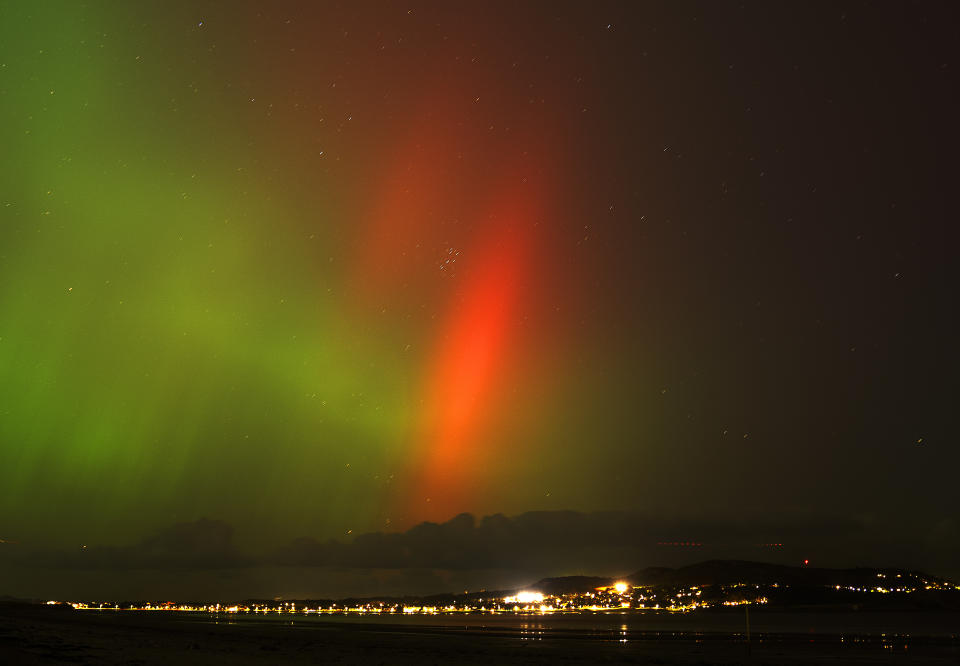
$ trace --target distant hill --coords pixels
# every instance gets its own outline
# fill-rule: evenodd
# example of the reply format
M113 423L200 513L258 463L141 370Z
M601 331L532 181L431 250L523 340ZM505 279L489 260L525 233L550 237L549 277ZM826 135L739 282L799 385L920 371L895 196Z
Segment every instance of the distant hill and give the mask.
M532 585L528 586L528 589L538 591L548 595L559 595L589 592L599 587L609 586L613 584L613 579L601 577L581 576L569 576L567 577L545 578Z
M837 605L892 608L891 603L901 610L942 608L960 612L960 605L956 591L935 588L953 588L944 579L920 572L901 569L883 569L869 568L837 569L789 566L769 563L735 560L713 560L679 568L651 567L622 578L587 576L548 577L521 588L470 592L339 599L335 603L345 606L353 606L374 601L390 605L416 605L439 606L504 598L524 590L540 592L552 596L589 593L601 587L608 587L621 580L637 586L663 587L718 586L713 590L704 590L704 599L718 600L737 591L719 587L738 584L767 586L763 593L772 605L790 606ZM916 590L907 603L898 595L871 595L868 590L882 587L892 591L901 586ZM298 605L329 606L334 600L294 600ZM248 599L243 603L271 605L274 600ZM935 589L924 590L931 583ZM838 586L841 590L826 590Z
M789 566L758 562L731 560L712 560L675 569L660 567L649 568L639 571L628 577L628 581L636 585L707 585L740 583L827 586L876 586L880 577L887 577L892 587L897 575L913 581L920 580L942 582L939 578L918 572L896 569L857 568L853 569L836 569Z
M599 587L611 586L616 580L623 580L634 585L663 586L729 585L738 583L807 586L875 587L882 581L889 587L896 587L897 575L902 580L916 585L918 581L944 583L943 579L921 572L899 569L856 568L850 569L835 569L801 566L792 566L740 560L712 560L678 568L649 567L621 579L590 576L574 576L545 578L524 588L554 595L589 592Z

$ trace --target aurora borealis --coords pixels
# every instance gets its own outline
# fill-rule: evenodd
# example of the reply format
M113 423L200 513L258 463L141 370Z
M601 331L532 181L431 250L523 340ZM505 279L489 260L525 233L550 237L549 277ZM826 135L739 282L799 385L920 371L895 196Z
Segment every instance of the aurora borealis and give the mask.
M459 506L420 507L429 498L406 477L442 495L486 476L472 460L473 473L455 471L481 434L481 421L533 418L532 401L513 411L495 393L520 389L507 367L523 343L539 262L536 233L546 211L542 181L554 168L538 131L517 143L461 119L482 120L482 104L466 94L504 95L480 79L453 86L457 66L412 85L395 83L377 67L389 62L394 40L369 34L371 58L347 71L332 71L317 43L345 36L286 36L301 47L286 81L274 80L273 66L240 64L253 34L238 32L235 22L163 14L149 29L131 27L134 16L57 8L45 15L24 7L18 21L34 27L10 45L23 78L8 78L7 128L29 165L15 165L18 198L5 201L5 275L31 275L29 282L4 279L4 322L21 322L3 336L9 412L3 426L10 498L38 490L59 500L58 514L82 495L84 516L133 500L141 511L189 515L201 495L216 513L238 506L237 482L268 485L276 501L253 496L242 512L273 513L306 497L324 503L351 496L344 518L325 517L344 529L455 511ZM516 134L546 114L535 108L515 115ZM480 173L494 153L502 153L502 172ZM292 58L297 49L272 46L269 57ZM374 112L382 99L394 105L390 113Z
M947 513L957 455L950 406L952 267L945 233L953 208L941 150L954 139L949 103L956 64L937 5L900 17L896 5L836 9L702 3L7 3L0 7L0 537L22 547L65 549L137 542L167 526L208 517L232 524L241 547L262 552L300 536L337 540L470 514L612 510L709 517L839 514L906 525L922 514L928 549L957 548L959 524Z

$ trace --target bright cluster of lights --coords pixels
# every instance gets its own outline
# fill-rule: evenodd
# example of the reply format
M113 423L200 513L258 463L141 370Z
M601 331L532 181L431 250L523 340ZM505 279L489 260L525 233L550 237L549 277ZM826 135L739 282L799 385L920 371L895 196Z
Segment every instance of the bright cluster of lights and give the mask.
M520 591L515 596L505 597L503 602L510 603L531 604L536 603L538 604L543 602L545 597L542 593L529 591Z

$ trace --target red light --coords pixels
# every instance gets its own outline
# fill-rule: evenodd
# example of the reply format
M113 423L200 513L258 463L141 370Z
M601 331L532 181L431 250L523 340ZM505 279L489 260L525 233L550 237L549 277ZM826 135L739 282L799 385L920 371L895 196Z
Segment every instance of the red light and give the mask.
M805 566L809 564L809 560L807 559L806 558L803 562L803 563Z

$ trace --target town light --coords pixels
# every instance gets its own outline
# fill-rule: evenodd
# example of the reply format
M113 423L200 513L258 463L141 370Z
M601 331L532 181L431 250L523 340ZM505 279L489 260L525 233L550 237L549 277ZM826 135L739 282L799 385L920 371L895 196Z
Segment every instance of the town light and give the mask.
M519 603L526 604L543 602L544 598L543 594L538 592L523 591L516 593L516 596L503 598L506 603Z

